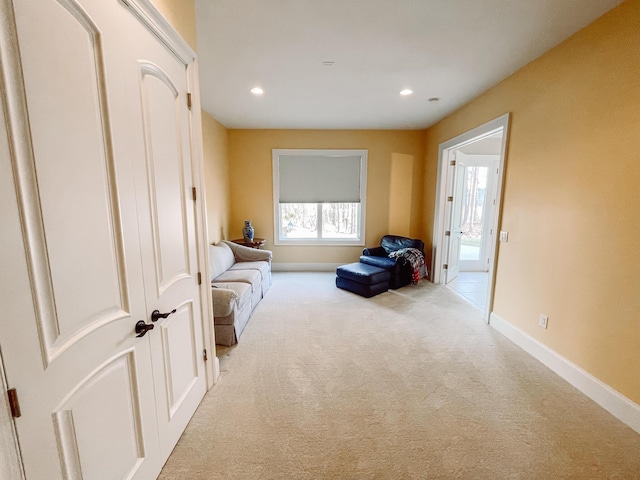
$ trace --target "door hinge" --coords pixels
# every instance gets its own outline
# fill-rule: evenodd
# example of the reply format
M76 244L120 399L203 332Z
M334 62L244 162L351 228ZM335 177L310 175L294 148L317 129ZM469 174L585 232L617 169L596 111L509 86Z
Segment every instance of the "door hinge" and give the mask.
M12 388L7 391L7 395L10 407L12 417L17 418L21 417L21 411L16 388Z
M197 197L197 192L196 187L192 187L192 197L193 201L196 201Z
M447 199L448 202L453 202L454 198L453 196L449 196Z
M444 235L446 236L450 236L451 234L451 232L449 231L445 231Z
M188 93L186 94L187 98L187 106L190 111L192 108L192 97L191 93Z
M203 358L205 362L208 360L207 350L205 348L203 351Z
M455 160L451 160L450 162L450 166L454 166L456 165L456 161Z
M197 276L198 285L201 285L202 283L202 275L200 271L199 273L198 271Z
M448 270L448 264L443 264L443 270Z

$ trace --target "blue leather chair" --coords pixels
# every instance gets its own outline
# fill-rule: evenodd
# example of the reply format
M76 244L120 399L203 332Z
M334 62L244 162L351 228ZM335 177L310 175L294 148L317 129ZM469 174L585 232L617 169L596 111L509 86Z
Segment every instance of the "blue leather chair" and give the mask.
M367 248L363 249L363 254L360 258L360 262L366 264L382 268L390 272L389 288L396 289L410 284L412 280L412 269L410 264L403 257L393 258L389 258L389 253L405 248L413 248L418 249L424 256L424 244L422 240L393 235L384 235L381 240L381 244L379 247Z

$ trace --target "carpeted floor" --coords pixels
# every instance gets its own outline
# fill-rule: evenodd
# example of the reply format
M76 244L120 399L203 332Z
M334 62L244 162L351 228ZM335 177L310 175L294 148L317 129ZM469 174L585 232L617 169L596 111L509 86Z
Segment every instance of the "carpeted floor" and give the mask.
M640 436L482 322L480 313L444 287L425 282L365 299L335 287L333 273L275 273L273 286L255 311L237 347L218 349L222 372L219 383L208 393L165 466L159 479L295 479L640 479Z

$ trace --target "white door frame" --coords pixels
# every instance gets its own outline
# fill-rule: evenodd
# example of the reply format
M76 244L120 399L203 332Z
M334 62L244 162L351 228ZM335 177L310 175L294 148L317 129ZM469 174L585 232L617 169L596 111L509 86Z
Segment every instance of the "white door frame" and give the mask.
M496 208L492 227L495 234L490 245L490 258L486 308L484 314L485 323L489 323L490 314L492 310L495 281L495 271L496 255L499 235L497 234L501 218L501 210L505 168L505 160L509 134L510 112L501 116L440 144L438 156L437 177L436 199L432 248L431 281L438 284L443 282L445 278L443 267L447 253L447 244L445 234L449 220L449 212L447 207L449 163L448 154L449 150L461 147L502 130L503 132L499 168L496 202Z

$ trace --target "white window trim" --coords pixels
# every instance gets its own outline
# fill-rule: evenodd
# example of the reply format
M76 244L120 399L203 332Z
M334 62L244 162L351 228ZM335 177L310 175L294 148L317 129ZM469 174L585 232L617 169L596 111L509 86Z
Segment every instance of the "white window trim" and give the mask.
M368 150L354 149L273 149L272 153L274 226L274 245L300 245L323 246L364 246L365 242L366 222L366 195ZM360 156L360 194L359 239L346 239L342 238L336 239L310 238L306 239L280 239L281 226L280 210L279 165L279 159L280 155L313 156Z

